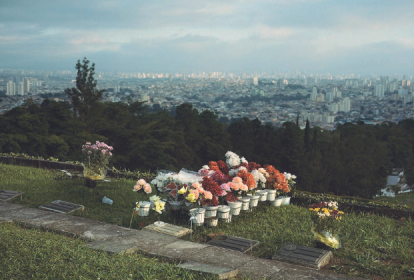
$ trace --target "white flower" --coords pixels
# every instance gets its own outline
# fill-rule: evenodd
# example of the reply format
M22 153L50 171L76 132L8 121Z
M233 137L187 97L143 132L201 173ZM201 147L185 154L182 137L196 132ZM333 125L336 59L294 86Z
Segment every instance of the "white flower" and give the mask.
M243 156L241 159L242 164L243 163L248 163L248 162Z
M208 165L204 165L202 168L202 169L206 169L209 170L210 169Z
M240 167L236 169L233 169L229 171L229 175L233 177L237 175L240 169L241 171L242 169L247 171L247 169L243 166Z
M161 199L159 196L155 195L154 195L150 197L150 201L155 203L156 201L160 201Z
M262 173L257 170L254 170L250 173L252 174L254 178L256 183L266 183L266 179Z

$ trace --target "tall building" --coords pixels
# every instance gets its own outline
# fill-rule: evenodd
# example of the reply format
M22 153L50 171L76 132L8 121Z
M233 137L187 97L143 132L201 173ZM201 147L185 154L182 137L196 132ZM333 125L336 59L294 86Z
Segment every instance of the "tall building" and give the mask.
M393 91L397 90L397 83L396 85L395 81L394 81L390 83L389 86L389 92L395 92Z
M325 100L328 102L332 102L334 98L333 97L333 93L331 92L327 92L325 96Z
M310 95L310 100L312 101L316 101L318 93L317 92L317 88L315 87L313 87L313 89Z
M340 111L349 112L351 108L351 102L349 98L344 98L340 103L340 107L343 106L341 111L341 108Z
M381 98L384 97L385 88L383 84L379 84L374 87L374 96Z
M23 81L24 85L24 92L27 93L30 91L30 80L28 78L24 78L24 83Z
M258 77L254 77L253 80L253 85L258 86Z
M20 95L24 95L24 84L23 82L19 82L19 84L17 86L17 94Z
M7 96L11 96L15 95L16 91L16 87L14 82L13 81L9 81L7 84L7 88L6 93Z

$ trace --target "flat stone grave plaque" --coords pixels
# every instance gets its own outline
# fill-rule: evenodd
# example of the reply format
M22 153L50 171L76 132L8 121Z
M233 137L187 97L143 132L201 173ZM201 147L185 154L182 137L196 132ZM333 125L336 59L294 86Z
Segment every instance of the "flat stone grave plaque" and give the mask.
M299 245L287 243L271 258L274 260L282 261L318 269L328 264L333 257L333 253L330 251Z
M192 230L187 228L182 227L166 223L165 223L161 226L156 226L155 224L151 224L145 227L144 228L144 229L154 231L165 234L170 235L177 237L181 237L186 235L192 232Z
M236 277L239 271L231 268L217 266L213 265L194 262L188 262L182 264L176 265L176 267L203 273L203 274L212 275L216 276L219 279L230 279Z
M77 210L84 210L84 206L59 200L57 200L50 203L43 205L39 206L40 209L61 213L68 214Z
M23 192L8 190L0 190L0 201L7 201L19 196L23 195L25 193Z
M258 241L246 239L241 238L237 237L222 235L221 235L207 242L207 244L223 248L243 252L241 253L246 253L253 249L254 247L258 246L260 242Z

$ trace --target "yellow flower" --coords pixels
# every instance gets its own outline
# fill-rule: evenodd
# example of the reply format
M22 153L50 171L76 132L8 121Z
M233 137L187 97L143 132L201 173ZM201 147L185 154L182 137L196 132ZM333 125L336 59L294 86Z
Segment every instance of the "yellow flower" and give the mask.
M155 201L154 204L155 208L152 209L160 214L163 213L160 211L164 210L165 204L165 202L161 201Z
M196 201L195 196L195 194L194 193L190 193L186 198L188 201L192 202L192 203Z
M314 211L314 209L313 208L309 208L310 211Z
M341 211L337 212L340 214L344 214L345 213Z
M315 208L314 211L317 212L321 209L319 208Z
M185 194L187 190L185 187L182 187L178 192L178 194Z

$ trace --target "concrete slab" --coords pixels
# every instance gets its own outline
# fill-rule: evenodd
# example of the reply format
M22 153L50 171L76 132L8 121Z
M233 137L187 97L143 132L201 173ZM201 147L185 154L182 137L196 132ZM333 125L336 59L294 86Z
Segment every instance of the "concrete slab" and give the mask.
M182 256L181 260L188 261L192 261L196 258L198 262L233 268L234 269L240 267L245 264L253 261L257 258L239 252L220 248L212 246L204 249L203 250L202 254L197 254L197 252L190 254Z
M6 211L10 211L18 209L25 208L25 206L20 205L7 202L1 201L0 202L0 212ZM0 214L1 215L3 215L4 214Z
M112 238L104 240L97 240L84 245L87 247L100 250L103 250L109 253L131 253L139 250L145 253L152 251L157 248L170 244L178 240L177 238L170 236L162 234L154 233L149 233L144 231L132 230L135 231L127 235L119 236L115 236ZM150 255L154 256L156 254L152 253Z
M266 279L278 272L285 267L284 263L278 262L273 261L265 259L260 259L256 258L256 259L236 268L239 270L239 275L248 277L254 279L259 279L266 278Z
M184 260L187 256L192 255L199 255L201 250L203 250L203 255L205 249L210 247L210 245L207 245L191 242L180 240L161 247L152 248L148 253L153 256L164 259L170 261L177 261Z
M32 208L22 207L18 207L20 208L12 209L14 210L0 212L0 216L10 219L14 221L19 222L30 220L41 216L45 216L50 215L50 212Z
M204 274L210 275L214 275L219 279L228 279L236 277L238 273L238 270L233 269L220 266L199 263L197 262L187 262L187 263L176 265L176 267L190 270L198 272L202 272Z
M112 238L116 236L122 236L131 233L133 230L115 225L107 224L96 221L69 215L57 213L52 213L45 211L46 213L50 213L49 215L36 217L24 222L30 226L39 227L55 231L60 233L79 236L80 238L91 241L96 240L103 240Z

